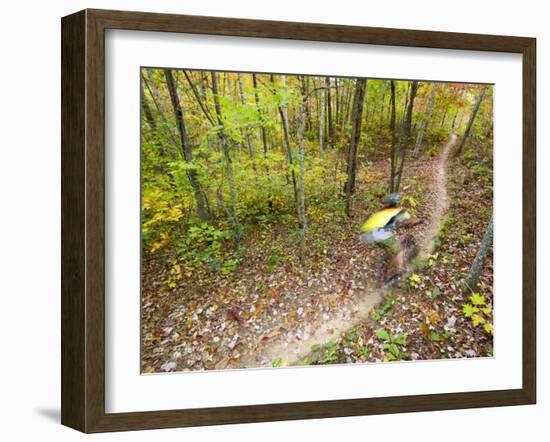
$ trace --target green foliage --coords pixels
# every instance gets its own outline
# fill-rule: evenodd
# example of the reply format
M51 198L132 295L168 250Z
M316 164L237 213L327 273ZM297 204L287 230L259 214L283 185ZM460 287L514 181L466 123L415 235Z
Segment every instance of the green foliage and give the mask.
M357 341L358 337L358 333L356 328L354 326L352 329L347 332L345 336L345 340L349 342L353 342Z
M271 273L276 271L281 264L288 262L291 258L285 250L283 246L280 242L273 242L267 254L266 265L267 271Z
M420 271L424 270L428 265L429 262L428 259L423 259L417 256L413 258L411 262L415 270Z
M333 341L329 341L324 347L324 353L322 357L319 361L319 363L324 364L333 364L337 362L338 360L337 349L337 345Z
M261 234L266 233L255 245L265 246L265 268L270 273L291 262L300 248L301 222L296 201L300 187L301 162L299 133L299 121L304 86L299 76L258 74L253 78L251 74L217 72L218 92L215 101L209 72L172 70L182 110L189 153L185 153L164 72L159 69L150 69L151 76L144 71L141 160L142 202L142 252L145 261L160 260L180 265L182 275L199 270L231 274L236 271L248 248ZM320 95L327 95L324 77L308 77L306 130L303 142L304 217L308 221L307 250L311 255L330 256L330 240L342 233L341 224L345 221L343 191L347 176L347 163L352 127L348 101L352 98L356 79L338 79L338 111L336 111L336 90L332 89L333 135L329 140L326 120L324 124L324 147L321 153L319 142ZM366 98L369 112L360 135L359 160L369 159L357 166L357 185L352 203L358 217L380 208L380 200L387 192L387 172L371 166L388 160L392 136L389 129L389 80L368 80ZM450 131L449 125L439 125L442 113L449 111L449 115L464 105L458 98L456 85L448 84L436 93L435 110L429 119L424 138L425 151L433 148L435 153ZM402 203L413 215L422 203L423 182L405 172L403 186L408 189ZM463 160L473 162L473 175L490 175L491 161L479 161L486 152L477 152L475 143L470 143ZM420 86L413 112L414 133L423 117L431 84L422 82ZM397 121L403 121L410 81L395 80ZM476 135L485 138L492 111L488 99L480 111L480 119L476 124ZM290 147L287 147L281 116L284 110L287 116ZM198 217L201 197L209 213ZM380 314L387 314L391 308L383 307Z
M366 346L362 345L356 350L356 352L358 357L361 358L366 358L370 356L372 352L372 349Z
M389 361L394 361L407 359L411 356L409 354L403 351L407 344L406 337L402 334L392 335L384 328L382 328L377 330L375 334L377 338L383 341L382 348L385 354L385 358Z
M222 241L230 237L230 234L226 231L222 231L217 229L213 226L206 223L203 223L197 226L191 226L188 230L180 249L192 263L198 264L203 263L213 263L220 257L222 250Z
M444 218L444 220L441 224L438 235L439 238L444 238L447 234L449 230L453 225L455 222L454 214L450 213Z
M371 311L371 316L374 320L378 321L386 315L391 315L391 311L396 302L395 295L391 291L386 297L384 303L380 309L373 308Z
M492 167L490 167L486 165L478 163L476 163L471 166L471 170L476 180L492 180L492 175L493 171Z
M377 256L357 241L358 227L369 214L381 208L381 198L388 193L389 160L393 137L402 135L410 81L395 80L395 133L390 132L390 80L368 79L356 164L352 162L352 101L357 80L352 78L327 79L319 77L302 78L296 75L217 73L173 70L174 83L169 89L163 70L153 68L142 93L141 138L141 225L144 274L168 287L172 298L180 300L192 284L223 286L220 305L234 302L244 317L254 310L260 326L266 318L277 322L299 319L311 321L309 308L303 316L286 296L293 287L307 296L326 296L316 283L326 279L326 293L340 292L339 279L369 283L356 275ZM462 135L479 85L440 83L436 90L434 112L426 112L432 82L420 82L413 108L411 135L399 142L401 152L407 152L399 191L404 195L402 203L415 217L417 210L423 217L429 213L434 199L424 197L432 190L438 161L425 161L441 153L441 148L453 130ZM382 304L369 313L386 327L378 329L374 338L361 326L352 328L337 341L314 345L305 363L328 364L375 355L378 359L382 349L386 360L407 359L405 334L393 334L386 320L395 315L396 295L389 293ZM422 301L414 310L432 307L438 311L455 298L447 278L432 278L435 269L456 259L445 251L464 257L459 245L470 245L476 232L467 225L458 225L451 214L443 220L435 246L453 244L425 259L416 258L414 271L404 282L412 291L400 291L399 299L418 291ZM484 192L492 194L492 102L485 99L461 157L449 161L449 170L456 164L468 172L462 184L468 187L473 181L485 183ZM462 307L462 322L469 321L477 331L491 333L492 311L487 295L473 294ZM432 348L450 338L439 322L427 318L422 331L427 347ZM280 282L286 285L283 299L269 299L277 304L277 319L261 307ZM351 166L357 166L355 191L347 201L344 188ZM414 159L410 153L418 136L421 120L426 122L420 154ZM342 291L342 302L351 302L360 295L348 287ZM273 368L287 364L281 356L270 361ZM173 107L175 88L183 116ZM454 128L451 123L458 113L462 118ZM200 333L193 329L194 335L181 333L181 340ZM477 203L464 197L465 207ZM446 288L445 300L436 284ZM488 208L478 208L483 219ZM319 278L310 287L311 274ZM214 97L213 77L218 83ZM200 297L202 289L191 295Z
M311 352L309 356L300 361L299 365L315 365L334 364L338 362L338 346L334 341L330 341L322 345L320 344L315 344L311 346Z

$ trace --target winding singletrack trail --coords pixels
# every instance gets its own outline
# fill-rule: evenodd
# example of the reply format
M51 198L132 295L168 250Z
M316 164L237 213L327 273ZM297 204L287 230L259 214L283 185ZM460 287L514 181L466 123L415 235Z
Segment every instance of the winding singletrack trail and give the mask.
M433 185L430 193L433 203L433 209L429 223L418 233L418 242L420 246L419 255L419 259L425 259L433 252L434 246L434 239L439 232L444 215L448 208L449 203L447 189L447 180L448 158L457 140L457 135L453 133L441 151L437 160Z
M151 280L146 286L148 296L142 311L144 324L153 324L144 334L149 336L146 367L153 371L255 368L294 365L299 363L309 356L313 345L337 341L344 332L369 319L372 309L383 301L390 289L386 287L377 287L377 274L382 250L359 242L357 226L371 212L373 207L358 200L354 217L337 231L336 236L327 236L323 259L305 269L281 266L272 272L256 273L265 256L257 256L239 269L239 277L234 281L223 280L189 290L191 281L181 281L182 286L158 294L159 281ZM437 157L408 161L401 193L410 194L418 190L422 192L421 204L417 208L417 217L424 221L407 231L415 238L419 249L418 258L425 260L433 252L434 244L449 205L447 190L447 177L449 158L458 138L454 134L440 147ZM366 188L374 183L383 183L389 173L387 161L379 160L357 185ZM212 290L209 285L218 285L218 290ZM414 272L414 267L410 266L407 272ZM155 335L162 345L156 344ZM228 306L227 297L233 300ZM392 292L400 291L393 286Z
M362 281L355 298L353 319L349 317L348 311L341 312L326 321L305 324L302 339L289 341L283 336L263 348L260 353L246 355L240 360L245 367L269 366L275 359L279 359L281 367L296 364L311 352L311 347L315 344L322 344L337 338L359 322L368 318L372 309L383 300L388 290L383 288L376 288L375 281L370 278ZM421 225L420 229L415 232L419 246L419 258L426 259L434 250L434 239L438 233L449 204L447 189L447 179L448 159L457 140L457 134L452 134L442 148L437 158L434 159L434 171L430 188L423 203L432 208L428 222Z

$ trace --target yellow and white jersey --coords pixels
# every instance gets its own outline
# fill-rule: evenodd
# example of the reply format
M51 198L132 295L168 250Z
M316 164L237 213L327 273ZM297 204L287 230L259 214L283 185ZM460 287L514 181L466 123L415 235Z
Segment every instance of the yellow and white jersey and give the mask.
M393 228L397 224L411 217L407 210L403 208L386 208L371 215L361 227L361 232L365 233L369 233L379 229L384 229Z

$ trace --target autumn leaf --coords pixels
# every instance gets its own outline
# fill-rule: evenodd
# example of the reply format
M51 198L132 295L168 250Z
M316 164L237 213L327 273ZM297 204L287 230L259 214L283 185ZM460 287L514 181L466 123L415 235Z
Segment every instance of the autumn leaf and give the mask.
M474 326L477 326L481 324L485 323L485 319L481 316L477 314L473 314L472 317L472 322Z
M428 312L428 318L431 324L438 324L441 320L441 318L438 312L432 310Z
M361 223L380 207L391 176L389 156L393 134L383 116L374 114L367 129L355 137L352 130L356 109L347 110L344 102L353 102L357 79L329 79L325 90L325 79L258 74L258 85L250 74L219 73L220 93L204 94L211 84L206 73L190 71L176 73L178 98L187 113L180 123L162 68L144 75L142 140L141 261L142 372L270 367L280 367L305 358L303 365L433 359L482 356L493 354L493 256L490 249L478 279L478 293L465 293L456 284L471 267L492 209L493 173L492 88L475 121L473 110L480 85L419 83L414 104L411 83L395 82L395 102L411 108L413 123L443 118L438 124L412 125L410 137L424 136L420 154L403 157L402 206L422 222L403 229L396 225L395 237L405 239L409 234L421 251L428 251L433 242L435 253L417 260L407 256L403 278L390 287L375 287L382 270L380 248L358 241ZM350 177L345 171L351 137L361 142L375 136L378 148L369 153L369 167L357 167L355 196L346 199L353 217L343 216L342 191ZM368 80L369 108L389 110L387 80ZM332 108L334 123L346 118L328 138L328 120L315 118L333 90L343 104ZM166 140L181 141L179 124L188 125L185 135L194 154L192 162L173 153ZM454 131L464 126L470 119L472 132L458 157ZM305 132L299 136L304 93L308 94ZM379 293L388 299L371 310L370 295ZM311 345L313 339L324 342L331 331L335 342ZM317 129L321 129L326 149L319 144ZM203 109L217 110L211 122ZM158 105L165 109L166 119L158 114ZM151 122L144 106L153 109ZM436 107L430 110L431 93ZM157 96L150 95L157 90L165 92ZM263 141L267 131L269 148Z
M463 313L466 317L472 317L473 314L479 311L479 309L478 308L473 306L470 304L465 304L462 309Z
M479 294L480 293L475 293L471 296L470 297L471 303L476 306L483 305L485 304L485 300L484 296Z
M419 283L421 280L420 276L414 273L410 275L409 280L414 283Z
M429 338L430 334L430 331L428 325L424 323L422 323L421 326L421 330L425 338Z

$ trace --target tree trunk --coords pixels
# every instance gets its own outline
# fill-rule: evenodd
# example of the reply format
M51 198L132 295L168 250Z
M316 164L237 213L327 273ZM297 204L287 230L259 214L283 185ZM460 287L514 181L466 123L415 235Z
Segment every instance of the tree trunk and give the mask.
M410 90L409 100L406 114L405 119L402 125L401 137L400 142L400 155L401 153L400 165L396 185L394 191L398 192L400 187L405 160L406 154L408 150L411 135L412 115L413 108L418 86L418 82L413 80Z
M306 252L305 243L307 231L307 219L305 209L305 153L304 140L305 118L306 107L308 95L302 95L299 118L298 136L300 160L300 198L299 213L301 226L300 237L300 258L302 263L304 264ZM302 76L301 79L302 85L304 85L304 79Z
M388 86L387 81L382 80L383 82L383 87L381 101L380 119L379 122L381 123L383 122L383 118L385 111L385 98Z
M163 157L166 155L165 147L162 142L156 142L157 138L156 138L158 127L144 90L144 84L146 81L142 74L140 80L141 107L146 120L151 130L152 134L152 139L157 149L160 156ZM155 168L159 173L164 174L165 170L164 163L159 161L155 167ZM175 145L179 144L178 143L173 136L171 138ZM159 115L162 116L159 111Z
M407 82L407 86L405 98L403 104L401 115L401 125L402 127L404 122L406 118L406 116L407 107L409 100L409 95L411 86L411 82Z
M297 183L295 174L294 170L292 166L293 165L292 150L290 140L289 128L288 117L288 113L286 105L279 105L278 108L282 123L283 129L285 147L286 147L288 161L291 166L291 175L293 187L293 191L295 206L298 207L298 196ZM286 77L282 74L281 79L283 86L287 85L286 84Z
M357 162L357 151L361 133L364 98L366 85L366 79L357 79L355 89L353 101L352 120L352 132L348 156L347 175L347 179L345 188L346 194L346 204L345 209L347 217L350 217L350 205L351 195L354 193L355 189Z
M305 110L306 114L306 130L312 132L314 131L314 128L312 120L312 110L308 99L306 102L306 106ZM308 76L305 81L304 84L304 92L305 96L309 97L310 83L310 79L312 78Z
M187 136L183 109L181 105L171 70L165 69L164 71L175 117L180 140L182 155L186 163L192 163L193 159L191 147ZM205 220L209 218L209 214L207 208L204 195L195 169L188 169L187 174L188 178L192 187L197 205L198 214L201 220Z
M253 83L255 100L260 123L260 130L264 151L264 155L266 155L268 150L267 145L267 139L266 134L264 117L260 107L259 96L258 91L256 74L252 74Z
M447 115L448 113L448 109L445 109L440 126L440 130L441 129L444 127L446 120Z
M470 116L467 127L460 145L456 153L456 157L460 155L466 143L471 131L474 122L482 101L486 92L485 87L480 93L477 100L474 108Z
M250 132L247 127L246 132L246 137L250 158L252 162L253 169L255 174L257 174L257 169L256 165L254 147L251 136ZM240 96L240 100L242 105L246 105L245 100L242 74L238 72L238 83Z
M370 109L368 99L368 81L366 78L365 83L365 105L364 103L365 109L364 129L365 137L365 162L369 161L368 160L368 132L369 120L370 116L369 115Z
M463 282L463 288L465 292L471 291L475 291L478 283L480 274L483 268L483 265L488 253L493 240L493 214L491 217L487 225L486 230L479 249L473 262L468 275Z
M151 93L152 97L154 98L155 102L159 104L159 106L161 105L161 101L159 96L159 92L155 84L154 79L151 68L146 68L145 70L147 74L148 79L148 83Z
M337 132L340 125L340 119L341 111L343 106L342 101L343 103L343 90L344 92L343 83L343 78L341 82L337 77L334 80L334 89L335 95L334 99L335 107L335 111L334 116L336 131Z
M203 99L205 98L207 94L206 91L208 86L207 82L208 82L205 72L201 71L200 74L200 79L199 84L200 90L202 94Z
M324 116L325 98L325 94L326 94L325 90L321 90L320 93L319 117L319 145L320 153L322 156L324 149L324 144L323 146L324 138L323 140L324 134Z
M351 115L350 109L352 105L352 93L350 88L349 87L346 93L345 108L343 109L344 113L343 117L342 118L342 128L345 128L348 123L350 119L350 113Z
M397 165L397 143L396 120L395 83L393 79L390 82L390 104L391 108L390 123L391 140L390 157L391 167L390 176L390 180L389 193L394 192L396 175Z
M143 74L141 77L144 85L146 86L150 96L154 104L159 116L163 122L168 124L160 126L161 128L165 128L165 132L176 147L180 144L179 139L179 135L175 135L173 131L171 126L169 126L168 121L164 113L160 102L155 98L154 85L150 84L151 80L147 80ZM165 155L167 152L164 146L160 145L160 152Z
M190 76L186 70L183 71L185 77L198 104L209 123L214 126L215 124L214 120L208 107L205 96L201 96L199 92L195 86Z
M145 80L141 77L140 86L141 104L145 118L154 134L156 131L156 123L152 113L151 109L147 100L145 94L143 86Z
M484 137L486 140L490 138L491 137L493 133L493 130L494 124L492 120L491 123L488 128L486 132Z
M227 138L226 131L219 99L219 94L217 76L216 72L211 71L211 75L213 98L214 98L215 110L218 124L220 127L218 134L221 142L226 164L226 168L230 190L231 206L234 229L235 229L235 237L238 248L240 240L240 235L239 222L236 205L236 192L234 180L231 156L229 150L229 142Z
M326 77L325 80L327 99L326 105L327 107L327 117L328 139L328 144L332 146L334 135L334 130L332 110L331 97L331 82L329 77Z
M416 157L420 149L426 127L431 117L432 111L433 109L435 92L437 87L437 83L433 83L432 86L429 97L427 107L422 120L420 124L419 130L413 154L414 157Z
M458 113L458 108L455 112L452 122L451 130L454 130L455 129L457 117L459 112Z

